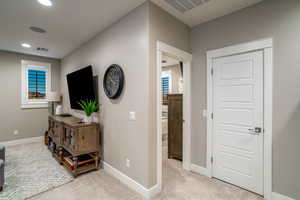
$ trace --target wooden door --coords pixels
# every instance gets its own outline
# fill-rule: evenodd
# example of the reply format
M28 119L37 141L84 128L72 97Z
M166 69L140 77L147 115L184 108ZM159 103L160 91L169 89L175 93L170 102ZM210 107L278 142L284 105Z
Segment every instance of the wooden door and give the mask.
M168 157L177 159L182 160L183 150L183 101L182 94L172 94L168 95Z
M214 98L213 155L213 176L217 178L254 192L259 194L263 194L263 98L263 51L257 51L248 53L219 58L213 60L213 67L214 71L213 80L214 89L213 94Z

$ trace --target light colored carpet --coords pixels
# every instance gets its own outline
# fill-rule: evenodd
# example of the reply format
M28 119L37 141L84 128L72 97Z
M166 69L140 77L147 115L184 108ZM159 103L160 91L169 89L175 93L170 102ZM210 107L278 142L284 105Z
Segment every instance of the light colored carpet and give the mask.
M167 146L164 146L163 149L163 188L161 194L154 198L154 200L264 200L260 196L240 188L223 182L216 179L210 179L204 176L187 171L182 169L182 162L172 159L167 159Z
M152 200L262 200L263 198L257 195L242 189L215 179L210 179L204 176L183 170L181 166L181 162L167 158L167 148L163 147L163 191ZM62 185L64 183L71 180L69 175L65 173L65 176L57 176L61 178L61 183L62 186L37 195L30 198L30 200L80 200L84 199L93 200L143 200L142 196L133 191L116 179L108 174L103 170L99 170L97 171L82 175L70 183ZM44 182L39 184L48 186L38 187L47 190L60 184L54 186L51 181L52 177L58 177L55 175L59 170L64 175L65 170L59 166L55 160L49 158L48 150L43 147L42 144L36 144L29 147L21 147L10 149L9 153L21 158L24 156L28 159L32 159L39 163L44 159L43 165L39 164L39 168L32 166L27 169L30 174L35 176L26 179L29 181L37 179L39 183L42 177ZM19 194L15 193L10 193L16 196L13 198L4 198L7 199L21 199ZM22 188L26 187L26 182L17 184ZM49 175L40 177L41 171ZM36 152L42 152L44 158L40 158L41 154ZM29 158L30 154L34 157L39 157L37 158ZM17 173L22 175L25 171L22 171ZM47 160L51 160L51 162L47 164ZM52 173L47 173L48 169ZM23 149L23 153L19 151ZM24 155L29 153L29 156ZM41 191L36 191L37 193Z
M143 199L140 195L133 191L123 184L118 180L108 174L104 170L100 170L84 174L80 176L70 183L54 189L50 191L43 193L32 198L29 200L139 200Z
M163 189L162 193L152 199L155 200L262 200L261 197L252 193L226 183L190 172L183 170L181 166L181 162L167 158L166 148L163 148L164 152L163 159ZM31 200L91 200L143 200L142 196L133 191L116 179L108 174L103 170L98 170L100 171L93 172L80 176L72 182L55 189L39 195L29 200Z
M4 190L0 194L0 200L22 200L33 196L70 182L73 178L52 156L46 146L41 143L32 143L32 144L13 146L6 148L5 180Z

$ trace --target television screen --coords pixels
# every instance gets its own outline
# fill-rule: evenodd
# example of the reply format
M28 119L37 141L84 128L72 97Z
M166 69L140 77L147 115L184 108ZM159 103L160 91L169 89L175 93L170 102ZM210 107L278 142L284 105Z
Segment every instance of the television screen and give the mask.
M93 77L92 66L89 66L74 72L67 75L67 79L69 94L70 104L72 109L81 110L83 110L82 109L78 103L79 102L83 100L96 100Z

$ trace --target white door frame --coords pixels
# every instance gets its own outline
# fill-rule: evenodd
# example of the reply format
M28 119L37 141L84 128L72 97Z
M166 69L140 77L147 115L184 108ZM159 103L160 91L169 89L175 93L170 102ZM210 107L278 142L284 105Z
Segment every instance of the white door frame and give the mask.
M261 40L227 47L219 49L213 50L207 52L207 113L213 113L213 81L211 72L212 68L213 59L221 57L244 53L258 50L262 50L264 55L264 121L264 170L263 168L264 176L264 195L265 199L271 199L272 189L272 121L273 99L273 41L272 37L267 39ZM207 122L207 168L209 172L209 177L213 177L212 170L212 163L211 161L213 149L212 140L213 142L213 119L210 117L208 117Z
M161 82L162 60L162 55L165 54L169 56L173 57L183 62L183 75L184 73L183 79L184 83L183 100L183 118L185 121L183 124L183 168L190 171L191 159L191 66L192 56L191 54L157 40L157 64L156 85L157 83L156 94L157 98L156 103L157 112L156 116L157 120L157 184L161 191L162 183L162 118L162 107L161 103L162 99Z

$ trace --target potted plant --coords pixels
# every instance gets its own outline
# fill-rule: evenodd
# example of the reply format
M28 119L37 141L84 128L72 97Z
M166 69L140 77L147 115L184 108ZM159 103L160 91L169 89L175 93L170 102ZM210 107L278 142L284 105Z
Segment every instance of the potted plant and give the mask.
M83 121L85 123L92 123L92 114L98 110L100 106L95 100L87 100L85 101L83 100L78 103L81 107L83 110L85 114Z

